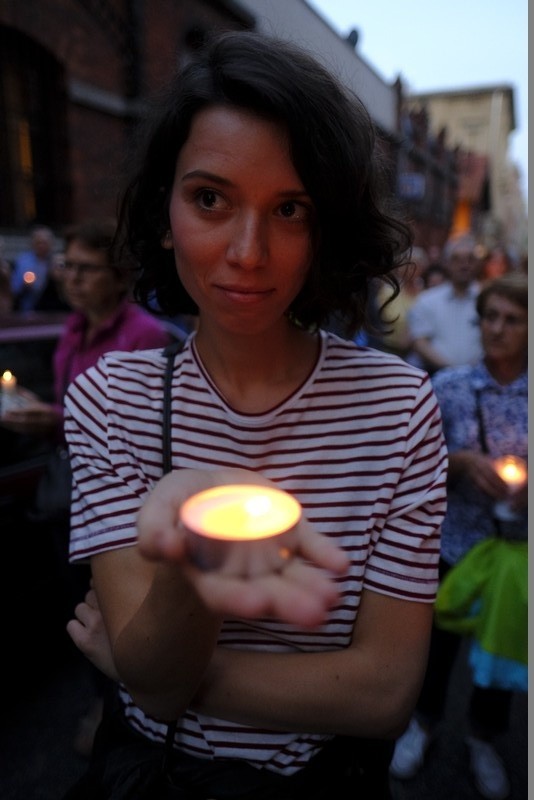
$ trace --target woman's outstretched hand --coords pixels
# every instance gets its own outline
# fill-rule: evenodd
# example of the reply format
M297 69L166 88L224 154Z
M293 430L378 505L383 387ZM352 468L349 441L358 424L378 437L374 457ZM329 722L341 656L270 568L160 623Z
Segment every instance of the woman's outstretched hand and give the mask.
M269 616L297 625L312 627L322 624L328 611L338 600L338 592L334 578L345 570L348 564L346 555L326 537L316 532L306 519L302 518L293 531L290 557L283 559L275 565L266 560L264 568L248 572L246 568L235 572L224 567L207 571L198 568L190 561L186 533L180 521L179 514L182 503L192 495L215 486L246 483L274 487L273 483L256 473L239 469L213 471L181 470L169 474L160 481L145 503L138 516L138 548L148 560L179 564L204 604L217 615L256 618Z

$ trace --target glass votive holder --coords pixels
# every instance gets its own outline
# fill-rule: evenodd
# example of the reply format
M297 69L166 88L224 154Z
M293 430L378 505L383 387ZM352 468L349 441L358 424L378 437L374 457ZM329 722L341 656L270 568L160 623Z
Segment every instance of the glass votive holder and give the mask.
M525 484L528 476L527 465L523 458L513 455L504 455L494 461L495 470L507 485L510 496ZM494 503L494 513L495 517L502 521L513 521L519 519L521 515L513 509L510 503L510 498L505 498Z

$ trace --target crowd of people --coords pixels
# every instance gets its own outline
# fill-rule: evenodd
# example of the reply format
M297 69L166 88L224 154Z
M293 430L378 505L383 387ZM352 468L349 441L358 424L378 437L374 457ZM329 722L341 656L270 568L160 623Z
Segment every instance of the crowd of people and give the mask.
M512 494L496 467L496 459L510 453L527 463L528 451L528 287L526 274L512 272L485 282L475 298L481 354L479 358L434 371L433 384L440 406L449 455L448 482L448 507L441 534L440 576L441 580L481 542L503 537L505 541L527 542L527 483L518 483ZM527 684L516 682L517 667L507 652L501 657L499 649L494 646L485 656L484 670L473 670L474 686L469 705L470 734L467 740L472 770L478 790L483 797L501 799L509 796L510 786L505 767L494 746L495 739L507 731L513 689L526 692ZM449 682L461 641L461 634L434 625L425 682L409 727L397 744L391 766L391 773L398 779L411 779L421 767L430 744L437 734L445 707ZM510 607L509 598L496 580L491 584L498 595L484 598L486 606L491 601L508 609L520 609L521 596L515 598L515 606ZM515 578L513 573L504 577L518 594L525 591L526 573ZM509 502L512 512L506 520L500 518L495 504L504 500ZM526 623L514 644L520 652L526 652ZM491 564L495 574L504 565ZM491 572L484 579L489 582L495 578ZM511 620L504 622L513 631ZM477 579L473 563L473 582ZM521 667L526 671L524 657ZM501 671L509 682L503 681Z
M68 308L70 313L54 357L55 401L50 405L36 397L1 418L7 428L68 443L73 475L72 514L55 528L61 554L80 566L68 631L76 645L106 678L106 703L89 735L87 775L67 794L68 800L119 797L120 784L148 779L152 755L167 740L169 775L156 775L196 797L318 799L330 797L332 768L343 778L336 797L389 798L391 780L409 780L421 768L437 735L462 634L440 628L432 611L446 576L482 541L498 537L516 543L526 540L527 482L511 491L496 467L497 458L512 454L527 463L527 271L482 250L472 232L450 237L438 254L413 245L410 225L390 210L371 122L364 107L309 55L293 46L253 33L225 33L200 52L179 73L151 118L116 222L88 222L65 231L61 254L48 227L34 229L31 250L16 260L5 286L14 310ZM200 569L190 562L178 513L181 503L202 489L238 482L280 487L298 499L303 510L290 556L238 575ZM513 690L499 678L510 664L494 651L474 674L469 713L469 763L478 792L489 800L508 798L511 784L493 740L506 729ZM165 470L162 413L165 375L170 376L170 459ZM166 358L169 330L157 319L156 311L168 320L188 319L186 335ZM513 511L503 522L494 509L505 500Z

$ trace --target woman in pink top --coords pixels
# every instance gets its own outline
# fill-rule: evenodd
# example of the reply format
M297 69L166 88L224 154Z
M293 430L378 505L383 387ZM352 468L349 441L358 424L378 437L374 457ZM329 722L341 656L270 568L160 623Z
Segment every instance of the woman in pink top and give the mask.
M28 403L24 407L11 410L3 415L2 424L19 433L63 438L63 399L67 386L78 375L95 364L100 356L109 351L131 351L164 347L171 338L161 321L129 299L129 275L126 266L112 262L111 248L115 230L113 221L87 221L68 229L65 236L66 247L64 257L57 265L65 298L73 311L67 320L54 355L54 404L46 403L27 392Z

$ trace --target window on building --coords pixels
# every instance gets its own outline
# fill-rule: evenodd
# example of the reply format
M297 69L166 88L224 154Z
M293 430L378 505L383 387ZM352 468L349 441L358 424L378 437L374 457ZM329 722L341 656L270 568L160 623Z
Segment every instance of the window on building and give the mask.
M54 56L30 38L6 26L0 26L0 227L4 229L25 228L35 222L57 225L67 219L70 200L66 113L66 95L63 69Z

